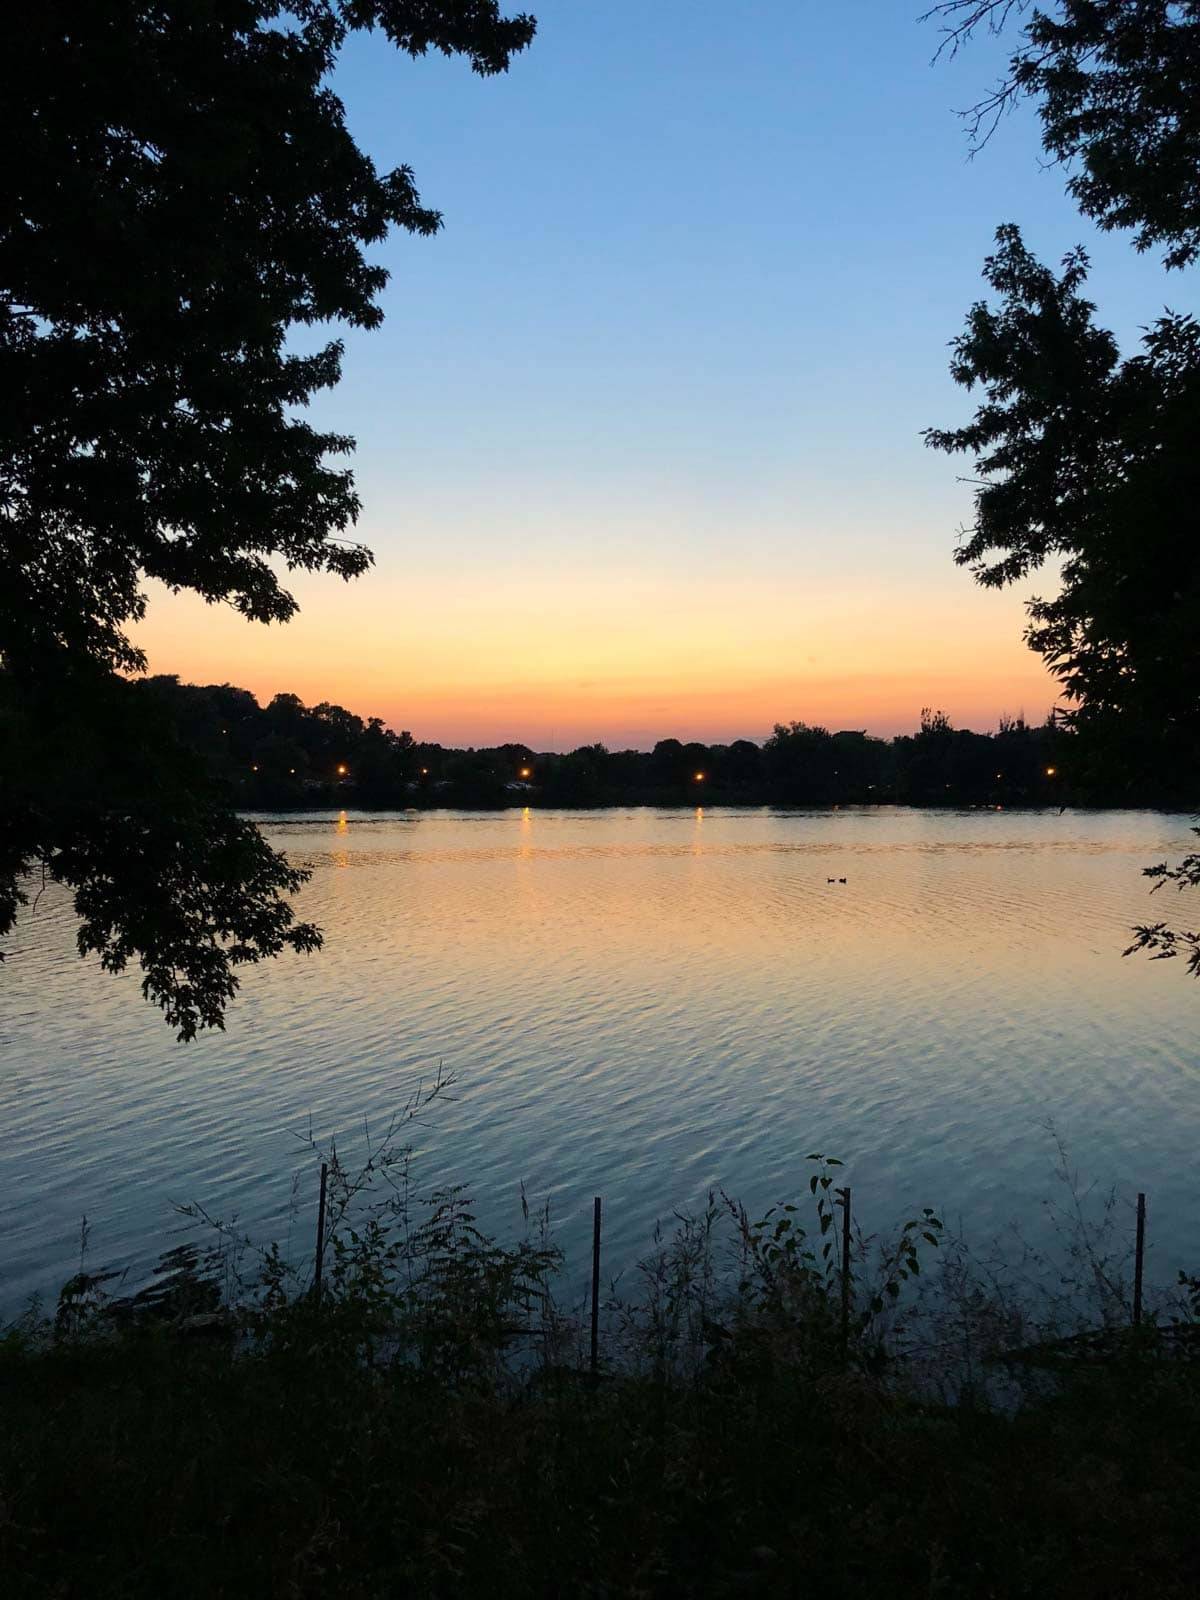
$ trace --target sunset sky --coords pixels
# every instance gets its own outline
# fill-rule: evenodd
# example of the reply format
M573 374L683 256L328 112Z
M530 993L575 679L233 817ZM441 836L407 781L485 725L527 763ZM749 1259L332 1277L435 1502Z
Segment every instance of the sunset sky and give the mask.
M1005 711L1043 717L1055 689L1022 641L1022 594L984 591L950 560L956 529L971 513L964 464L924 451L919 431L967 416L972 401L949 381L946 348L980 289L980 266L998 222L1019 221L1032 248L1051 260L1082 239L1094 253L1093 298L1127 345L1170 293L1157 265L1085 226L1062 191L1062 173L1042 170L1033 118L1011 117L973 162L953 112L991 85L999 52L985 39L954 64L929 65L938 35L902 0L832 6L809 0L540 0L538 38L506 77L481 81L462 62L400 59L380 37L356 40L336 80L357 137L381 165L411 164L424 201L444 211L445 230L431 241L398 234L379 253L392 272L382 331L349 336L343 384L313 409L316 422L356 434L362 537L377 565L357 583L298 577L302 615L284 629L248 625L229 612L156 591L139 637L155 671L338 702L440 743L647 746L667 734L710 741L761 736L790 718L887 734L912 729L924 704L983 729Z

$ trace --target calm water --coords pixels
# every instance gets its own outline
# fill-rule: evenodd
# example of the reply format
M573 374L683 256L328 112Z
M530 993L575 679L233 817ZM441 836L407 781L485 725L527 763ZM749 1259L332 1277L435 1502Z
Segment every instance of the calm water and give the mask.
M549 1200L569 1248L582 1242L592 1194L606 1196L608 1260L629 1261L661 1218L720 1184L762 1205L798 1189L812 1148L844 1156L864 1220L890 1221L911 1204L934 1203L984 1237L1018 1215L1036 1227L1041 1199L1052 1192L1053 1149L1042 1125L1051 1117L1086 1175L1150 1193L1155 1276L1200 1261L1199 987L1175 964L1120 959L1130 923L1183 908L1148 900L1140 867L1189 846L1188 818L1148 814L951 813L880 808L806 814L732 811L297 816L263 819L270 838L315 869L301 908L327 930L327 950L250 972L224 1033L180 1047L139 996L136 975L114 980L76 958L68 906L50 893L20 925L0 974L0 1297L8 1309L33 1289L54 1290L73 1265L81 1213L93 1224L93 1263L144 1266L170 1238L173 1201L195 1199L269 1237L284 1228L292 1174L314 1183L295 1136L308 1126L349 1139L364 1117L378 1126L439 1060L458 1076L457 1099L434 1112L418 1139L423 1180L470 1182L486 1219L505 1231L519 1224L518 1184Z

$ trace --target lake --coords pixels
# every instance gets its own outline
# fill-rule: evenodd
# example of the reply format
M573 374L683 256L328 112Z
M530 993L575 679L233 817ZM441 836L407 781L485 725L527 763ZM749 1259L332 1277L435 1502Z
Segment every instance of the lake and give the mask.
M181 1046L140 996L137 973L113 979L74 955L74 923L62 892L46 891L9 940L0 986L0 1302L9 1312L32 1291L53 1292L76 1265L81 1215L91 1224L91 1264L144 1268L177 1237L172 1202L196 1200L265 1238L285 1231L292 1178L299 1173L304 1248L311 1228L316 1172L297 1135L337 1135L351 1152L364 1117L375 1129L440 1062L457 1077L454 1100L434 1108L416 1136L419 1181L471 1185L484 1220L506 1234L520 1228L519 1185L550 1206L581 1282L592 1195L605 1196L607 1264L630 1263L656 1223L722 1185L755 1208L797 1193L812 1149L843 1157L863 1223L889 1224L915 1205L932 1204L982 1240L1016 1217L1035 1230L1054 1191L1052 1121L1084 1176L1149 1195L1152 1275L1200 1266L1198 985L1179 963L1120 958L1131 923L1188 912L1171 890L1151 899L1140 867L1190 848L1189 818L1142 812L957 812L876 807L800 812L738 809L295 815L259 818L271 841L314 870L299 907L326 930L326 950L249 970L224 1032Z

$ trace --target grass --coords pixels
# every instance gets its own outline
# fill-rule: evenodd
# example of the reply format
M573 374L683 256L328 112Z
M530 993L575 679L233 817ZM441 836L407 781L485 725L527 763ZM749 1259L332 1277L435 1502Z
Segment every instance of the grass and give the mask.
M854 1239L852 1295L843 1321L836 1164L816 1158L805 1209L782 1207L755 1221L722 1197L654 1246L626 1297L607 1294L600 1373L587 1372L587 1318L554 1298L562 1261L540 1217L510 1246L484 1236L460 1190L414 1198L403 1150L386 1138L351 1177L332 1153L329 1254L321 1299L280 1257L217 1225L215 1249L173 1251L151 1288L121 1299L102 1275L83 1271L66 1288L53 1317L26 1316L0 1339L0 1584L6 1596L798 1596L1195 1596L1200 1565L1200 1362L1194 1361L1195 1283L1140 1330L1124 1329L1123 1283L1097 1232L1072 1235L1082 1277L1104 1300L1101 1343L1084 1344L981 1266L925 1212L885 1240Z

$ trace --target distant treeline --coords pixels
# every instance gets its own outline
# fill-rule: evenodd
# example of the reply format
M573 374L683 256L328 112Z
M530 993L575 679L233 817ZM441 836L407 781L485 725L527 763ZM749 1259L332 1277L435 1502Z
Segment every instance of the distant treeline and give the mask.
M139 681L136 692L150 698L239 806L271 809L333 804L365 807L656 804L757 804L808 805L882 803L967 806L1127 805L1185 807L1194 802L1198 774L1161 749L1127 740L1120 750L1090 731L1004 718L991 734L954 728L942 712L924 710L916 733L885 740L858 730L831 731L796 721L778 725L762 744L745 739L711 745L664 738L650 752L587 745L568 753L539 752L521 743L461 750L425 742L327 702L307 707L293 694L278 694L264 708L250 691L229 685L187 686L171 675Z

